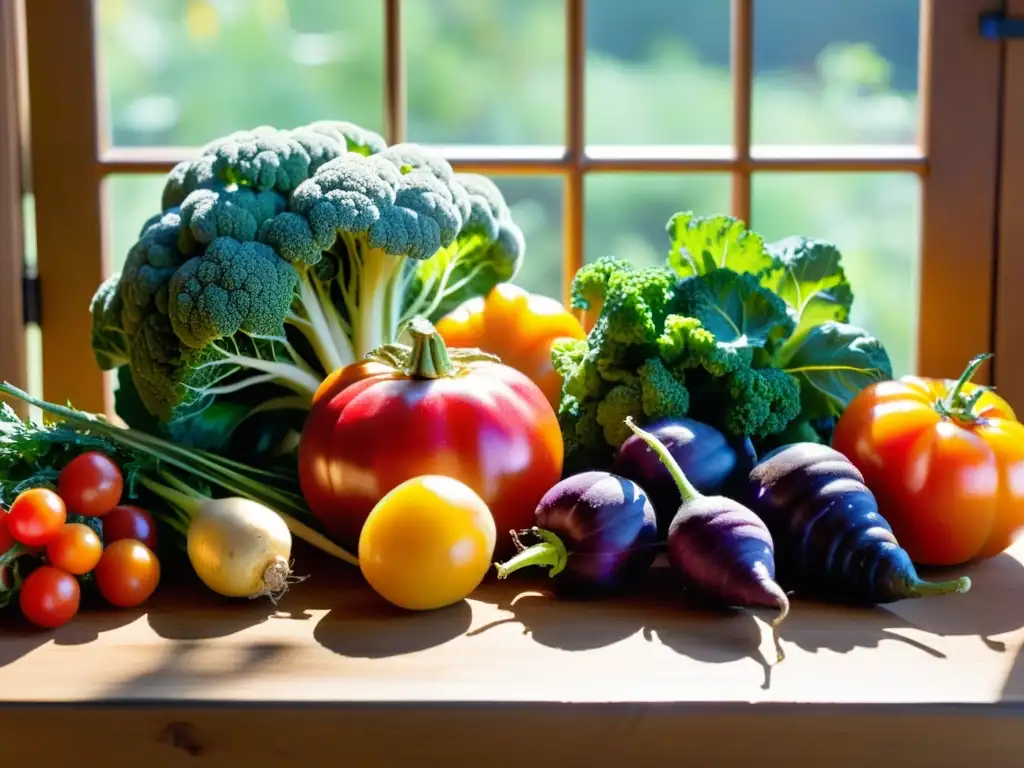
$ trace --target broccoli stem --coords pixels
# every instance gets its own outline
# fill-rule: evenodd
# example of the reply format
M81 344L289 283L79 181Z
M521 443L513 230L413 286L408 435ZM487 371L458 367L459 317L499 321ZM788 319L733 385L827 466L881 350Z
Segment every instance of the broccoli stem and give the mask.
M300 367L298 365L268 360L232 353L215 345L210 345L223 355L220 359L202 364L197 370L222 366L232 366L261 372L268 375L224 386L221 393L228 391L236 391L259 383L274 382L292 390L298 394L312 399L320 385L322 380L316 376L308 366Z
M308 274L304 274L299 282L299 297L306 314L305 323L289 323L300 331L310 344L326 374L347 365L355 360L352 348L338 314L330 300L329 291L325 291L318 285L314 287ZM330 318L325 310L330 310Z
M378 347L391 341L395 330L394 326L389 324L389 285L392 278L404 265L406 256L388 254L382 250L362 245L358 259L358 284L356 298L356 311L351 314L353 326L353 345L356 359L361 359Z

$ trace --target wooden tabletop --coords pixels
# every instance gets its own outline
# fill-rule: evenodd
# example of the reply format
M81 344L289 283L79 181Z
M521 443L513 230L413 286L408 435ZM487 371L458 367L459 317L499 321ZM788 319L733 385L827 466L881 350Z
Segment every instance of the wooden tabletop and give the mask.
M1012 734L1022 733L1015 708L1024 698L1024 545L969 570L974 586L968 594L905 601L884 608L855 609L796 602L781 634L787 659L776 666L767 623L747 612L711 613L690 608L665 569L656 569L641 592L611 601L577 603L558 600L548 593L545 579L516 574L506 582L487 582L466 602L441 611L409 614L384 604L348 566L316 563L314 573L275 606L266 601L226 601L193 584L164 587L143 611L84 611L70 624L52 633L29 630L7 610L0 623L0 697L14 713L32 704L80 704L94 707L143 704L170 712L219 703L222 710L255 706L286 713L296 705L342 708L363 714L393 707L408 713L456 706L468 713L511 706L516 712L547 711L569 704L615 705L633 713L675 705L672 711L733 716L751 703L795 706L757 707L759 713L800 710L802 716L846 705L908 717L954 712L963 728L976 711L1013 716ZM1011 739L1024 766L1024 733ZM933 753L931 764L945 764Z

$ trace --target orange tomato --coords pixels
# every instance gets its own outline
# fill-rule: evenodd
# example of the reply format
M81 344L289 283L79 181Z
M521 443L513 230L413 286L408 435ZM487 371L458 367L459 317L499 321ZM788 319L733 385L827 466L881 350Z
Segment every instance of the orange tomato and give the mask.
M1009 404L996 394L968 382L986 356L973 359L960 381L909 376L870 385L852 399L836 424L832 446L847 456L859 469L878 502L880 512L891 525L898 541L918 565L949 566L992 557L1007 548L1024 525L1024 425L1019 424Z
M516 285L504 283L496 286L487 296L470 299L437 322L436 328L449 347L477 348L498 356L502 362L526 375L539 387L553 408L557 410L561 393L561 379L552 366L551 347L554 341L561 338L585 338L586 334L579 320L555 299L528 292Z

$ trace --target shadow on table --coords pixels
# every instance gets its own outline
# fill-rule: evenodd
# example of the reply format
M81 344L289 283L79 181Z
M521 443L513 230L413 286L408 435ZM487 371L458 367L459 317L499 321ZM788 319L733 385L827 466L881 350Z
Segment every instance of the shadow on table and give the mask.
M15 606L10 606L3 611L4 616L0 626L3 641L0 645L0 668L12 664L48 642L63 646L74 646L87 644L97 639L101 633L108 632L124 626L140 618L145 613L143 609L112 611L108 609L101 612L80 614L69 624L54 630L43 629L30 624L20 613Z
M658 643L679 654L706 663L728 663L750 658L762 669L764 689L770 686L771 664L761 651L769 633L747 611L709 609L688 598L667 569L657 568L651 572L645 584L627 594L599 600L572 600L570 615L566 604L570 601L556 597L542 579L534 579L512 596L498 588L484 589L473 598L490 602L512 615L472 630L469 635L477 635L505 624L520 624L524 633L540 644L567 651L588 651L615 644L639 633L649 642Z
M367 587L346 591L343 604L332 607L317 624L313 633L314 639L325 648L340 655L353 658L383 658L404 655L438 646L465 634L471 625L472 611L466 600L435 611L407 611L391 605Z

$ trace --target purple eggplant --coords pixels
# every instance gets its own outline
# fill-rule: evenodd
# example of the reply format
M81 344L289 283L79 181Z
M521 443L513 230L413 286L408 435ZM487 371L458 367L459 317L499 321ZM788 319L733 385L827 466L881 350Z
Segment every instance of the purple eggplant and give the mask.
M626 418L626 425L651 448L668 469L679 491L682 502L669 526L667 542L669 563L679 575L685 587L706 602L728 607L770 607L778 612L772 622L773 636L779 662L785 657L779 639L779 627L789 612L789 598L775 580L774 544L768 528L752 511L738 502L723 496L705 496L695 488L665 445L650 433L636 426L631 418Z
M665 446L684 472L692 485L702 494L733 496L733 488L741 488L757 459L750 438L738 438L731 441L719 430L705 423L687 418L660 420L645 426L646 431L654 436ZM682 500L678 487L669 470L641 437L632 434L617 451L612 471L639 484L649 495L658 520L659 535L664 538Z
M884 604L910 598L967 592L972 584L967 576L940 582L926 582L918 574L906 550L899 545L888 522L879 512L877 502L859 470L839 451L818 443L796 443L774 449L750 472L747 490L741 497L767 523L779 550L779 580L788 588L817 599L856 604Z
M506 562L495 564L499 580L513 572L529 566L548 567L557 592L567 595L590 596L619 592L634 584L650 567L656 554L657 528L654 509L643 490L634 482L607 472L588 471L565 478L549 490L541 499L535 511L535 528L512 534L519 552ZM538 542L527 548L519 538L528 535L537 538Z

